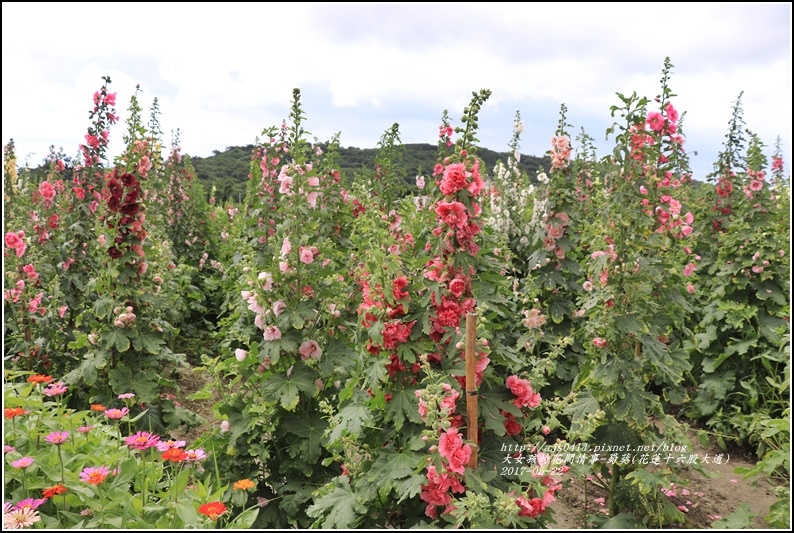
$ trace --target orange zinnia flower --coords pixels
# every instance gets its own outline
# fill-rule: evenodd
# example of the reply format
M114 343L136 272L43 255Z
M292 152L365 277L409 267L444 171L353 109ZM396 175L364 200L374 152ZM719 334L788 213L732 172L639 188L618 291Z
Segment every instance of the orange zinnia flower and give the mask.
M246 490L251 489L255 487L255 483L248 479L242 479L234 483L233 488L235 490Z
M198 512L207 516L212 520L217 520L218 517L223 514L228 510L223 503L219 501L199 505Z
M50 383L54 380L51 376L36 374L28 377L27 382L32 383Z
M179 448L168 448L162 455L163 460L169 460L173 462L181 462L187 459L188 455L183 449Z
M101 412L106 410L106 407L100 404L91 404L91 410L94 411L99 411Z
M23 415L27 413L26 409L19 407L14 408L4 408L4 417L7 419L12 419L17 416Z
M59 484L42 490L44 498L52 499L55 495L65 494L68 490L63 484Z

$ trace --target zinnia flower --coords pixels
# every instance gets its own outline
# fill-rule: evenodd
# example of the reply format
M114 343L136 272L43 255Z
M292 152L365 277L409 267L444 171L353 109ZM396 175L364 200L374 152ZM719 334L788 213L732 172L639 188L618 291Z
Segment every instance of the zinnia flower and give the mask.
M52 444L56 445L60 445L68 439L69 433L64 431L55 431L46 436L45 439Z
M33 464L34 460L30 457L23 457L19 459L12 462L11 464L14 468L18 468L23 469L28 467Z
M42 493L45 499L50 499L56 495L60 495L64 494L69 491L62 483L57 485L43 489Z
M102 483L106 479L109 474L109 468L105 465L100 467L86 467L80 474L80 480L96 486Z
M154 435L148 432L139 431L134 435L128 436L125 443L130 449L144 450L156 446L160 439L159 435Z
M184 461L188 459L188 454L181 448L174 447L166 450L162 455L162 459L165 461L180 462Z
M21 509L16 509L3 514L3 523L4 529L19 529L26 528L41 520L41 519L37 511L29 507L25 507Z
M46 498L40 499L28 498L17 503L13 508L16 509L30 508L34 510L41 506L46 502Z
M42 391L42 395L43 394L50 397L60 395L65 393L68 389L63 382L58 382L49 385Z
M122 418L128 414L130 410L126 407L119 409L115 408L106 410L105 414L108 418L117 420Z
M35 384L43 383L48 384L52 382L53 378L50 376L40 374L36 374L27 378L27 383L37 383Z
M223 503L219 501L215 501L217 502L212 502L203 504L198 507L198 512L207 516L214 521L221 515L225 513L227 509Z
M242 479L234 483L233 488L235 490L246 490L251 489L255 487L255 483L248 479Z
M187 456L186 460L191 461L197 461L205 459L207 457L206 452L202 449L196 449L194 450L187 450L186 452Z
M19 407L14 408L4 408L4 415L5 419L13 419L14 417L23 415L27 413L26 409Z

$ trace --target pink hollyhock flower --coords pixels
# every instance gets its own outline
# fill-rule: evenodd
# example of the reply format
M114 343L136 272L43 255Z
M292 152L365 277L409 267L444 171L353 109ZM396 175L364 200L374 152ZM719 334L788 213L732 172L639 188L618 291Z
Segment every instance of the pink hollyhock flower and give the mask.
M280 329L276 326L268 326L264 328L264 335L263 333L264 340L269 341L277 340L281 338L281 334Z
M472 450L470 444L463 444L462 436L454 426L440 436L438 448L440 455L448 461L448 470L455 473L463 474L470 458Z
M464 280L457 277L450 281L449 288L451 292L456 296L454 297L460 298L464 291L465 291L466 285Z
M60 307L58 313L60 318L62 318L64 317L66 312L68 309L68 305L63 305L65 306Z
M515 406L520 408L526 406L532 409L538 407L541 402L541 398L540 394L534 391L529 381L514 375L512 375L507 378L506 383L507 386L516 397L513 403Z
M691 294L692 294L695 292L695 288L692 284L688 284L686 288L688 293Z
M39 187L39 191L46 204L50 204L53 200L56 194L56 191L53 185L48 181L43 181Z
M229 432L230 430L230 424L228 420L223 420L220 425L220 430L222 433L225 432Z
M448 166L444 169L440 187L442 193L446 196L450 196L463 189L468 183L467 179L470 174L463 163L456 163Z
M758 180L751 180L750 184L749 185L750 190L755 191L760 191L763 187L763 182Z
M244 361L248 354L246 350L239 348L238 347L235 351L235 355L236 359L240 362Z
M439 202L436 207L435 211L438 216L443 222L452 227L461 228L467 224L468 216L465 205L456 201L454 202Z
M545 435L549 435L551 431L551 430L548 425L544 425L541 429L542 434Z
M309 247L301 246L299 250L299 258L302 263L307 264L312 263L314 259L314 255Z
M307 196L307 201L312 208L316 208L316 205L318 194L317 192L309 192Z
M673 107L672 103L668 102L665 107L665 111L667 115L668 120L673 124L677 123L679 116L678 111Z
M690 262L683 268L683 272L682 272L684 276L688 277L692 275L696 269L696 265L695 265L691 262Z
M287 306L286 305L283 301L279 300L275 302L274 302L272 306L272 308L273 312L276 317L279 317L282 312L286 310Z
M290 241L288 237L286 237L283 241L281 249L281 255L280 253L281 258L282 258L286 257L290 252L292 250Z
M519 496L516 500L517 505L520 509L518 515L526 517L535 518L544 512L543 500L539 498L528 499L524 496Z
M661 132L664 127L664 118L661 113L654 111L648 113L647 120L648 128L657 133Z
M311 339L307 339L300 345L299 352L303 360L309 359L310 358L315 359L319 359L322 354L322 350L317 342Z
M599 348L603 348L607 347L607 340L599 337L595 337L592 342L595 346Z

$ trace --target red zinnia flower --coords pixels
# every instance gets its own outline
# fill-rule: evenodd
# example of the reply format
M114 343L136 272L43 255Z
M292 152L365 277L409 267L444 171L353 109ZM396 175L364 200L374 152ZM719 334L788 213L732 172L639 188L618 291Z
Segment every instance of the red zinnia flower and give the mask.
M179 448L170 448L163 453L162 454L162 459L166 461L179 462L185 461L188 457L188 455L183 449Z
M44 498L50 499L57 495L65 494L68 490L63 484L59 484L54 486L47 488L42 491Z
M223 503L219 501L199 505L198 512L207 516L212 520L217 520L218 517L223 514L228 510Z
M50 376L40 374L36 374L28 377L27 382L30 383L34 383L38 384L43 383L48 384L52 382L53 378Z
M7 419L13 419L14 417L26 414L28 412L24 408L19 407L15 408L4 408L4 417Z

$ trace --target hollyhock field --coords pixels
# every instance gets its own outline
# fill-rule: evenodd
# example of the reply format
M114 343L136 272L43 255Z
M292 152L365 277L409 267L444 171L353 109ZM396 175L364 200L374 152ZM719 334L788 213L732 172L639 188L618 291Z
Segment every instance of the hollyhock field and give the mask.
M475 92L457 121L445 110L430 137L437 143L437 164L423 175L409 176L401 165L399 124L382 134L375 166L347 176L339 170L339 138L312 141L298 88L284 123L263 129L251 154L246 197L223 203L201 185L176 136L167 147L159 130L157 103L145 114L136 95L116 94L108 77L88 102L88 129L74 159L54 150L40 169L19 168L12 139L4 148L4 529L29 528L535 528L556 527L575 490L584 486L590 507L575 511L576 527L641 528L740 527L790 527L790 183L779 142L770 146L744 125L740 96L726 114L726 140L710 174L693 179L685 148L685 110L677 108L672 64L665 60L657 96L617 95L607 136L614 149L597 155L592 137L568 124L564 104L537 176L518 170L523 122L517 112L506 159L490 169L477 155L478 117L488 111L489 90ZM759 517L746 504L718 507L704 519L694 519L709 497L690 488L691 480L738 455L753 459L733 474L746 483L766 482L775 502ZM183 375L200 375L204 385L185 399ZM115 107L128 97L129 120L121 124ZM111 142L125 146L118 158L106 156Z

